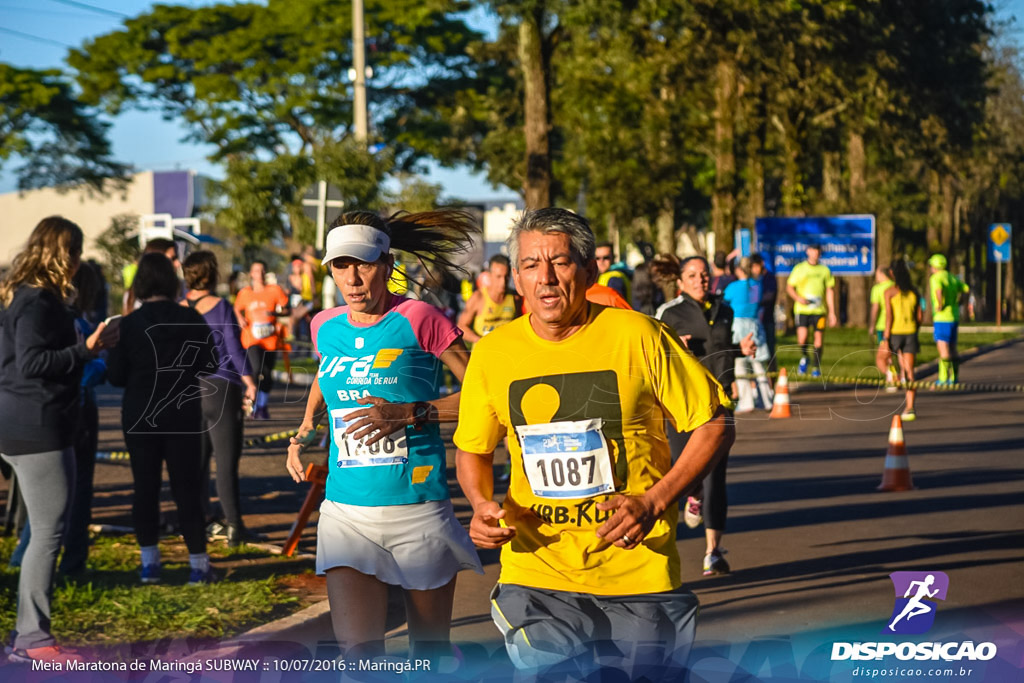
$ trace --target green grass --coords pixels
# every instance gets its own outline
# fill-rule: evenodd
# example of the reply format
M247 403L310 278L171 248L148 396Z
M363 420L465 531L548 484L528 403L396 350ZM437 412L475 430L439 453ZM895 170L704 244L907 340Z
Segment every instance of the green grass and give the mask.
M875 367L875 354L877 347L865 328L838 328L825 331L822 370L826 377L852 377L876 379L882 376ZM784 335L777 338L777 355L779 367L786 367L789 373L795 373L800 357L800 351L794 335ZM972 333L961 327L958 347L962 350L994 343L1019 336L1014 332L996 333ZM918 366L937 359L937 349L929 333L922 333L918 336L921 343L921 353L915 358Z
M52 630L59 642L74 645L97 645L150 640L173 637L223 638L280 617L302 606L292 591L282 590L280 577L270 572L300 573L309 569L302 562L270 554L250 546L232 550L211 544L209 549L216 566L239 565L228 569L226 577L218 583L193 586L187 585L189 570L186 551L179 539L166 538L160 543L163 560L162 584L142 586L138 581L139 550L132 536L95 538L85 574L73 579L58 578L52 605ZM18 570L6 567L17 540L5 537L0 542L0 633L4 634L15 627Z

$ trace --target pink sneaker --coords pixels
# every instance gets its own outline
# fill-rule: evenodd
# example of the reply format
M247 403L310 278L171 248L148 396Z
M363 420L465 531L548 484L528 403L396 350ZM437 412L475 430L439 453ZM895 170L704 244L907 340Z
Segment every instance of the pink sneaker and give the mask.
M686 526L690 528L696 528L701 525L703 521L702 512L702 500L691 496L687 500L683 515Z

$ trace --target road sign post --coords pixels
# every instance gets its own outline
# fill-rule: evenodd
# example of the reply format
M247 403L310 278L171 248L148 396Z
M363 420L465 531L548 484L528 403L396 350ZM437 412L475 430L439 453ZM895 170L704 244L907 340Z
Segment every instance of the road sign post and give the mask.
M988 259L996 265L996 318L997 326L1001 326L1002 303L1001 278L1002 264L1011 260L1012 225L1005 223L998 223L989 225L988 236Z

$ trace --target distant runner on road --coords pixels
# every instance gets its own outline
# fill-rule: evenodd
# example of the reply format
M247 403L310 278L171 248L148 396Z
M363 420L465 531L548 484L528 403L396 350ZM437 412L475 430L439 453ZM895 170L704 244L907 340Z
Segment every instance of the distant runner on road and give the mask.
M810 351L807 344L808 330L813 330L813 364L812 377L821 377L821 359L826 319L829 327L834 327L839 323L835 311L835 279L828 267L820 263L821 245L811 244L806 249L807 260L799 263L794 267L787 280L787 294L795 302L793 307L796 327L797 341L801 350L801 358L798 368L798 374L807 374Z
M941 254L933 254L929 260L930 272L929 291L932 302L933 320L933 335L939 355L938 374L938 385L953 385L959 382L958 330L960 316L959 307L960 294L971 291L969 287L958 278L947 270L947 258Z

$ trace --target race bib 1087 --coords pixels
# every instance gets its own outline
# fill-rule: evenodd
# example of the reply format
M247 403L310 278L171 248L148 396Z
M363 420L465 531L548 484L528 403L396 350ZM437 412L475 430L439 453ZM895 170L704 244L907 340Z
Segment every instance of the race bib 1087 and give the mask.
M517 426L516 433L520 443L525 472L534 495L544 498L587 498L614 491L614 484L610 452L601 428L601 419Z

